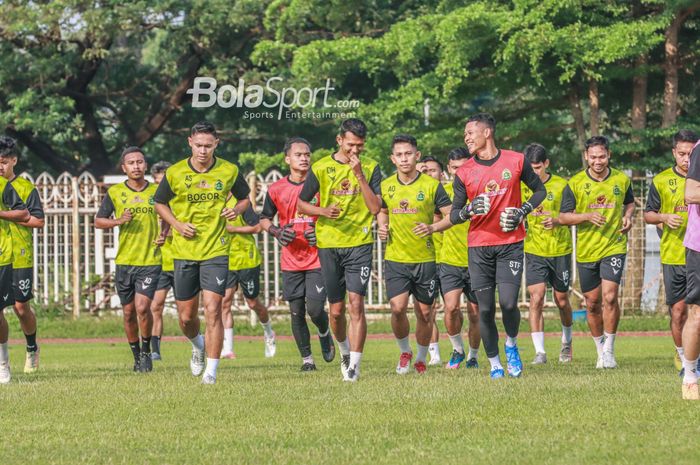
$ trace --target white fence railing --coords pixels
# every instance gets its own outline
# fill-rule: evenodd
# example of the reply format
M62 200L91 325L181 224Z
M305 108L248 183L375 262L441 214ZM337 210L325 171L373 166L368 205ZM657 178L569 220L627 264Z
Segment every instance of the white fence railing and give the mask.
M109 184L118 182L119 177L110 176L105 178L106 182L99 182L88 172L75 177L66 172L55 178L44 172L35 179L23 172L23 176L35 183L43 204L46 215L45 228L34 231L34 272L35 294L37 301L45 305L55 305L71 309L76 316L82 311L94 311L119 307L113 288L114 257L116 250L117 230L95 230L94 218ZM643 225L640 215L636 215L632 235L643 235L646 239L638 243L644 244L645 268L644 286L640 289L627 289L622 292L642 294L642 309L656 311L659 301L660 267L658 261L658 244L649 233L652 229ZM263 259L261 282L261 297L273 310L287 308L281 296L280 249L275 240L265 232L256 237ZM374 264L366 301L369 310L379 311L388 309L384 288L382 259L383 243L376 241L373 254ZM254 194L254 203L258 209L261 207L269 185L283 176L277 171L273 171L264 176L250 172L247 178ZM521 304L525 305L527 296L524 288L521 294ZM238 298L233 302L241 310L241 302ZM647 191L643 188L639 191L644 195Z

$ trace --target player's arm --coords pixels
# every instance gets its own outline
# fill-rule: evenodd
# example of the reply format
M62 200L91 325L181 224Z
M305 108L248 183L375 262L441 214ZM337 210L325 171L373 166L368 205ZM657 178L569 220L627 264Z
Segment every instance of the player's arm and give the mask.
M232 221L245 212L246 210L251 204L249 197L250 193L250 188L241 173L239 172L233 185L230 192L231 195L239 201L236 204L233 208L225 207L222 209L221 216L226 218L227 220Z
M196 227L192 224L178 221L174 215L168 203L175 197L175 195L170 186L166 175L161 181L154 196L155 206L156 213L169 225L179 233L182 237L189 238L193 238L196 234Z
M689 167L686 179L685 190L685 202L687 205L694 204L700 204L700 144L693 149L691 153Z
M634 212L635 206L634 195L630 184L627 190L623 201L624 205L622 222L622 226L620 230L621 233L626 234L632 227L632 217Z
M103 199L103 201L96 215L94 225L96 229L110 229L124 224L128 222L132 219L132 213L127 209L125 209L122 215L118 218L112 218L112 215L116 212L110 195L107 193Z
M28 210L30 214L30 219L25 222L18 222L19 225L31 228L43 228L45 223L45 216L39 195L36 189L33 189L27 199L26 204Z
M3 203L7 206L8 210L4 210L0 211L0 219L20 223L28 221L30 218L30 214L25 204L21 199L12 185L8 181L2 194L3 198Z
M255 212L250 204L243 213L243 219L246 225L242 226L235 226L228 223L226 224L226 228L229 233L236 234L256 234L262 231L262 227L260 224L260 218Z
M313 170L309 170L300 194L297 206L299 213L311 216L321 216L333 219L338 218L340 214L340 209L338 205L334 204L327 207L321 207L317 205L312 205L310 202L320 190L320 184Z
M450 215L452 208L452 203L442 184L439 183L435 194L435 203L436 213L438 212L442 214L442 219L432 224L417 223L413 230L414 234L423 237L434 233L438 233L450 228L453 224L450 220Z
M260 217L260 224L261 228L273 236L279 243L282 247L289 245L296 237L296 232L290 222L282 227L273 224L272 220L278 212L277 207L268 190L264 201L263 208ZM312 227L303 232L310 246L315 246L316 242L315 229Z
M388 209L384 201L382 199L382 207L377 215L377 226L378 236L380 240L385 241L389 238L389 216Z
M277 214L278 210L276 205L272 199L269 190L266 195L263 203L263 207L260 216L260 224L263 230L269 233L270 229L274 225L272 221Z
M660 226L662 229L664 224L665 225L672 229L676 229L683 224L683 218L676 214L660 213L661 205L661 200L660 195L656 187L655 183L651 182L644 211L644 219L645 223Z
M566 225L566 226L582 224L582 223L589 222L601 228L605 224L606 220L604 216L597 212L587 213L578 213L575 211L576 207L576 199L574 194L569 185L566 185L562 194L562 201L560 207L559 221L561 225Z
M351 156L349 162L353 172L357 180L365 203L371 214L376 215L378 214L382 206L380 189L381 179L381 173L378 165L374 168L369 182L366 178L362 170L359 158L355 156Z

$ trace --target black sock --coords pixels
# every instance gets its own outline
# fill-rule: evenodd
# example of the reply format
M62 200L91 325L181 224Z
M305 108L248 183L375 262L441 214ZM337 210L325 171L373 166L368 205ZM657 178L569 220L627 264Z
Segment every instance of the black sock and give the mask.
M145 353L150 353L151 351L151 337L143 337L142 340L142 346L141 351Z
M156 353L160 353L160 343L161 337L159 336L152 336L151 341L152 351Z
M36 332L32 333L34 334L29 335L25 334L26 342L26 348L27 352L34 352L38 350L38 347L36 341Z
M140 357L140 351L139 342L138 340L134 342L129 342L129 345L132 351L134 358L134 359L138 361Z

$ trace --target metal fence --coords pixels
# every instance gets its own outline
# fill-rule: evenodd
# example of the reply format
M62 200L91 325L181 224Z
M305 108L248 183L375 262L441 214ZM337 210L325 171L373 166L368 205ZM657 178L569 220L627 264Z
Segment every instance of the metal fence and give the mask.
M111 176L100 182L88 172L75 177L65 172L56 178L44 172L35 179L23 172L23 176L36 184L46 213L45 228L34 231L34 273L35 295L38 302L48 306L55 305L72 311L76 317L81 313L120 308L113 286L118 230L95 230L94 218L108 187L123 178ZM630 235L627 267L622 285L622 308L627 313L635 311L655 312L660 310L663 299L659 298L662 285L658 238L653 227L643 224L642 211L647 191L648 179L642 178L634 181L637 209ZM281 295L280 250L275 240L264 232L256 237L263 259L261 282L261 298L273 310L287 309ZM384 290L382 261L383 243L376 241L373 254L374 265L366 299L368 310L377 312L389 310ZM260 209L269 185L282 177L281 173L273 171L265 175L250 173L247 179L252 188L254 205ZM576 282L576 271L574 266L573 298L575 307L580 306ZM244 311L242 300L237 296L234 310ZM527 305L527 294L524 285L521 295L521 305ZM549 298L548 306L553 306Z

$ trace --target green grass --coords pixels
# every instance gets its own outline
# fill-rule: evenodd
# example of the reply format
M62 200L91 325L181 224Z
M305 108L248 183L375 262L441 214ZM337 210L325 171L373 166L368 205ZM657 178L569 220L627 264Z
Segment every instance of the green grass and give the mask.
M43 345L41 372L30 376L21 374L23 354L21 345L10 348L14 379L10 385L0 386L0 414L3 434L0 461L3 465L35 463L186 464L336 464L359 463L383 464L514 463L697 463L698 405L680 400L680 382L672 367L672 343L668 337L618 338L618 371L595 371L594 347L589 338L575 338L573 365L526 366L523 379L489 380L484 355L480 354L481 369L474 371L430 368L425 376L409 375L400 377L393 372L399 351L393 341L368 341L360 380L356 385L341 382L337 361L329 365L317 360L319 372L300 374L297 350L291 341L279 341L277 358L264 360L262 341L236 342L237 360L221 362L217 386L203 386L188 373L189 345L183 342L163 344L164 359L150 375L129 373L131 355L126 344ZM550 359L556 359L558 339L546 338ZM529 341L520 342L526 363L534 355ZM448 357L448 342L441 341L443 357Z

